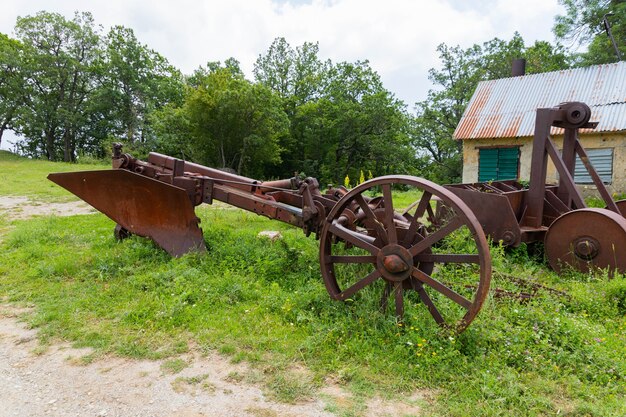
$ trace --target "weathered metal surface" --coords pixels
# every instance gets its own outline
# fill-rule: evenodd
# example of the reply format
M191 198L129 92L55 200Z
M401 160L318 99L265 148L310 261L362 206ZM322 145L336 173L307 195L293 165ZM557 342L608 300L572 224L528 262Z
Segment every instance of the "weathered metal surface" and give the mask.
M553 107L560 103L574 100L587 103L591 108L595 118L598 122L597 132L609 132L626 130L626 65L626 61L595 66L480 82L454 133L454 139L465 139L519 137L532 136L534 132L536 109ZM549 134L563 134L562 128L553 126Z
M530 183L527 189L515 182L499 181L471 184L453 184L446 187L464 200L474 213L488 236L509 246L516 246L523 242L529 243L543 241L550 264L558 272L565 266L585 271L595 268L607 268L611 274L615 271L626 272L626 247L621 242L626 220L621 214L626 214L626 205L614 202L600 175L590 161L589 156L577 137L580 129L594 129L598 123L589 121L592 113L590 107L580 102L567 102L555 107L537 109L535 113L535 125L532 154ZM598 211L586 208L585 202L574 181L575 172L580 176L584 170L608 208ZM549 158L555 166L559 175L559 182L557 186L545 184ZM563 149L559 152L551 138L554 126L564 131ZM614 238L615 246L610 243ZM577 157L581 162L576 164Z
M183 189L125 170L107 170L49 174L48 179L56 183L79 197L107 216L128 231L137 235L150 238L170 254L176 257L191 251L204 251L205 247L202 232L198 226L199 220L196 216L187 194Z
M626 219L613 211L597 208L587 208L568 212L555 220L548 230L545 240L546 255L552 268L558 272L568 268L572 268L580 271L587 272L595 268L608 269L609 274L613 275L615 271L626 272Z
M475 188L469 189L462 186L449 186L447 189L456 195L478 216L480 224L485 234L489 236L496 241L501 241L508 246L518 246L521 242L522 235L519 225L519 221L515 214L518 209L515 204L520 198L524 191L512 191L504 192L495 187L487 192L483 191L478 191L477 183Z

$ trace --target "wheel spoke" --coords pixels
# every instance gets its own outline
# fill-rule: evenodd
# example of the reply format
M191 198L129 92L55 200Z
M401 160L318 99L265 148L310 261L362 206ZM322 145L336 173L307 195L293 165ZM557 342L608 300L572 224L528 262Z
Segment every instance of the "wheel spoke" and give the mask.
M383 226L378 220L373 212L361 194L355 195L355 199L367 218L375 229L376 232L382 241L384 245L389 244L388 240L387 235Z
M366 240L367 236L352 231L342 226L335 222L333 222L329 229L329 231L338 237L346 241L351 243L356 246L369 252L373 255L377 255L379 248L374 245Z
M478 254L436 254L420 253L414 257L414 261L425 262L448 263L474 263L478 264L480 262L480 258Z
M448 235L450 234L463 225L461 221L458 217L454 217L450 222L414 245L408 249L411 255L415 257L426 249L432 246Z
M419 226L419 219L423 214L426 208L430 206L430 201L432 194L426 191L425 191L422 196L417 207L415 212L411 220L408 231L405 235L404 244L408 245L412 242L415 235ZM409 209L405 210L405 214L407 213Z
M428 218L431 223L434 223L435 219L435 215L431 206L429 204L426 208L426 210L428 214Z
M414 285L417 287L416 290L421 300L426 306L428 310L434 319L438 324L443 324L445 321L443 317L438 310L434 304L432 300L424 288L422 283L420 282Z
M404 313L403 287L401 280L400 282L395 282L394 294L395 302L396 316L398 317L402 317Z
M376 263L376 257L371 255L331 255L329 261L331 263Z
M393 201L391 189L391 184L383 184L382 188L383 192L384 210L385 215L384 217L385 225L387 229L388 240L388 244L397 244L397 235L394 220L394 214Z
M338 294L338 299L343 300L349 298L353 295L360 290L376 281L382 274L376 269L364 278L345 290Z
M414 278L418 280L432 288L466 309L469 309L471 305L471 301L468 300L462 296L422 271L416 268L413 268L412 275Z

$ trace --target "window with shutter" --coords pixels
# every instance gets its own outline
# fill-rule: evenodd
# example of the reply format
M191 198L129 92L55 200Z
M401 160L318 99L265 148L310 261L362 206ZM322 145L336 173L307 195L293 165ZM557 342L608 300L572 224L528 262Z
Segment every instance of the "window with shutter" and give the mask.
M600 177L603 183L608 184L612 183L613 148L600 148L598 149L586 149L587 154L590 162ZM591 177L577 154L576 159L574 177L575 183L582 184L592 184L593 182Z
M504 147L502 148L485 148L479 149L479 174L478 182L484 182L498 180L514 180L518 178L519 166L519 156L520 154L519 147Z

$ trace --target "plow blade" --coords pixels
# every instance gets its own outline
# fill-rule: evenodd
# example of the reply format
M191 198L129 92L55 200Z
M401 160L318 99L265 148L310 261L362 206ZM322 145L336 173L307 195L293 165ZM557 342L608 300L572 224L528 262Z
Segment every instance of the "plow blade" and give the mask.
M202 232L198 225L199 221L187 193L181 188L125 170L113 170L89 171L49 174L48 179L71 192L107 216L125 229L137 235L150 238L172 256L180 256L191 251L206 251Z

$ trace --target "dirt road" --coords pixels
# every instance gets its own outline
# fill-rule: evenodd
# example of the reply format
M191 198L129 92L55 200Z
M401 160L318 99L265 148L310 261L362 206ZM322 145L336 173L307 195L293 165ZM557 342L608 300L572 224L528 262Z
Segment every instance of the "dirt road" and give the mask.
M6 310L0 317L0 409L0 416L46 416L153 417L246 416L266 417L279 416L333 416L325 410L325 404L318 399L301 404L281 404L268 400L260 388L232 381L233 372L245 372L242 366L235 365L216 355L207 357L191 354L183 358L191 365L178 373L170 374L161 370L161 361L136 360L108 357L83 366L80 358L88 354L89 350L72 348L68 345L52 345L42 350L36 337L36 331L28 329Z

